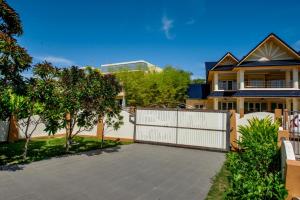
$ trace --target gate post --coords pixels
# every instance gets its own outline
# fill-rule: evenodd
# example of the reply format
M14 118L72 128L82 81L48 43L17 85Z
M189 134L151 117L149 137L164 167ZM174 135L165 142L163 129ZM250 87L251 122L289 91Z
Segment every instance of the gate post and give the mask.
M136 107L134 110L134 127L133 140L134 144L136 141L136 128L137 116L137 112L138 108Z
M235 110L230 110L230 142L231 150L234 151L238 149L237 141L237 137L236 120L236 114Z
M178 144L178 117L179 111L177 107L176 120L176 142L175 140L176 144Z

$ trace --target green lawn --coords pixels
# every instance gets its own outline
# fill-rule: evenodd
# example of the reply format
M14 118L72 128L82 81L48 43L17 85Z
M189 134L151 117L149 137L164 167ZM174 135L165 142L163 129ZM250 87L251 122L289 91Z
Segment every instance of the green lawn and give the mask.
M225 192L229 185L229 182L228 177L230 176L230 172L226 169L226 164L224 164L221 169L219 173L215 176L213 180L213 184L211 187L207 197L206 200L220 200L224 199L225 195Z
M65 146L65 138L49 138L45 139L32 139L29 145L28 154L28 158L26 161L26 163L45 159L66 154L64 144ZM13 164L23 163L22 159L22 155L25 141L21 140L14 143L7 144L7 143L0 144L0 165L4 165ZM73 154L77 153L91 150L100 149L101 140L95 138L79 137L74 137L74 143L71 148L69 154ZM105 140L103 147L105 148L110 147L114 147L123 144L129 144L121 142Z

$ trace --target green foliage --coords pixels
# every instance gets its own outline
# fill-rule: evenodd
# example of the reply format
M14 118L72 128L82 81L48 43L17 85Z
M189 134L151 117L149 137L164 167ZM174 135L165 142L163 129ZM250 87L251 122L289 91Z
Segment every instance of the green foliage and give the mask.
M117 129L122 124L121 107L116 103L115 99L121 90L121 86L113 75L102 75L99 70L95 70L90 67L85 69L81 69L75 66L58 70L49 63L45 62L35 66L34 71L39 83L39 98L42 99L45 105L44 111L41 115L46 127L46 131L52 134L56 133L60 129L65 127L67 140L66 144L67 150L72 143L72 138L81 132L92 129L99 121L100 119L104 119L107 125ZM80 127L75 130L75 126Z
M13 34L20 35L23 33L23 30L19 16L12 7L9 6L5 0L0 0L0 17L1 21L0 26L0 32L2 32L9 35L15 35Z
M191 84L202 84L206 82L206 80L205 79L197 78L199 79L195 79L191 80Z
M23 77L21 75L22 72L30 67L32 59L29 55L26 50L18 45L17 41L13 36L20 36L23 32L22 25L19 17L17 13L9 6L5 0L1 0L0 3L0 80L1 90L12 89L14 93L22 93L23 95L25 85ZM10 116L6 116L7 118Z
M256 118L251 119L253 120L249 120L249 125L238 127L243 139L237 142L243 150L237 153L232 152L227 155L227 166L232 175L230 181L231 183L226 195L226 199L284 199L287 193L281 179L280 168L280 153L277 146L278 124L272 122L270 118L260 120Z
M190 73L168 66L161 72L150 72L141 70L137 71L133 71L123 70L115 74L123 85L127 102L128 105L133 106L156 107L175 107L179 104L185 101L187 89L190 82Z

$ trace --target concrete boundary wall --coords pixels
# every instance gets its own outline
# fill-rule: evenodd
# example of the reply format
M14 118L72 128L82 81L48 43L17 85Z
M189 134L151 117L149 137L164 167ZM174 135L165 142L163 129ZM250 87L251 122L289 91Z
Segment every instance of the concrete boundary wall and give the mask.
M281 163L282 169L283 177L285 181L285 186L288 191L288 195L287 200L291 200L296 197L300 198L300 161L296 160L292 145L290 141L283 141L281 147L282 165Z

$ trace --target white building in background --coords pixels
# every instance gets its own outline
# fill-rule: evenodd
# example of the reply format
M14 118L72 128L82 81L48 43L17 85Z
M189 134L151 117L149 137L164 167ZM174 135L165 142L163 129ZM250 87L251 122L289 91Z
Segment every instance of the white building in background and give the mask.
M135 61L121 62L117 63L105 64L101 65L100 70L105 73L116 72L121 70L138 71L142 70L144 71L157 72L161 72L162 70L161 68L155 65L144 60L139 60Z
M123 70L134 71L156 72L161 72L162 70L163 69L155 65L144 60L138 60L136 61L120 62L118 63L104 64L100 66L100 69L102 73L116 73ZM122 106L123 107L127 106L126 105L126 101L124 88L123 91L119 93L118 97L117 98Z

